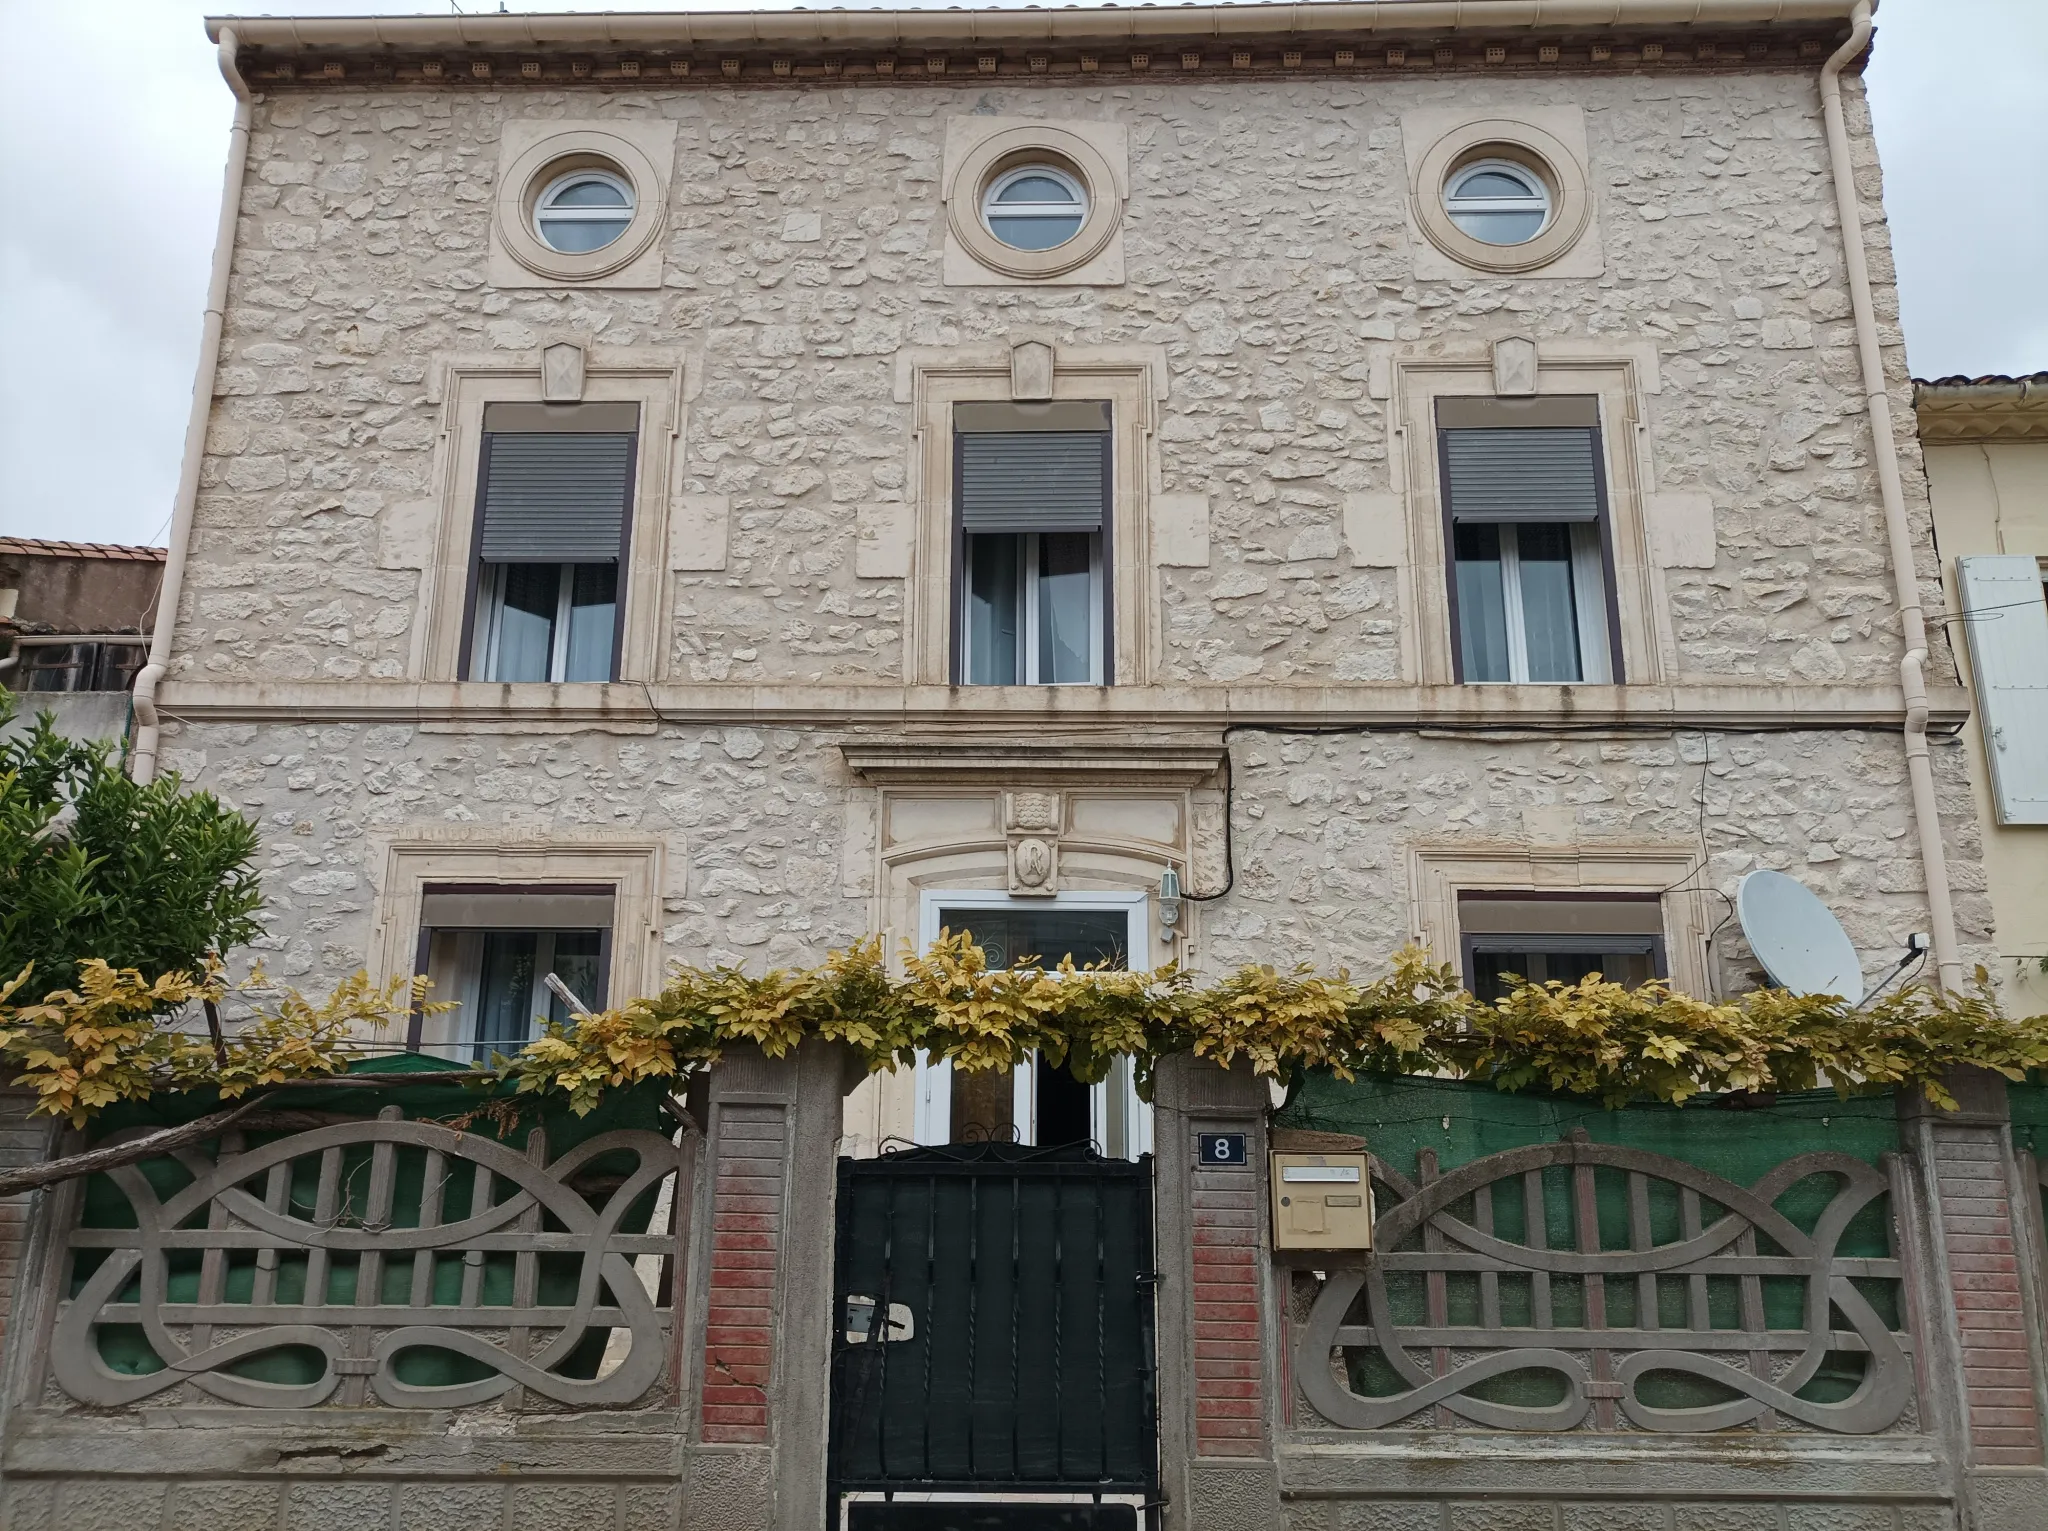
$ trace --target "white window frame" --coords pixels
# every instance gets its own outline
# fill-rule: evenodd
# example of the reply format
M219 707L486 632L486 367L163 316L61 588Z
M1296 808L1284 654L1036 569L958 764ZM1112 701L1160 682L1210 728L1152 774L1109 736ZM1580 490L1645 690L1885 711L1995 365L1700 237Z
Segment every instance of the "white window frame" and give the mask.
M1572 580L1581 672L1578 682L1540 682L1544 684L1611 684L1611 646L1606 600L1606 573L1600 523L1588 521L1570 522ZM1530 684L1519 560L1519 528L1529 524L1556 524L1533 522L1492 522L1500 531L1499 547L1509 671L1507 682L1477 682L1467 679L1466 684ZM1462 649L1465 611L1459 608L1460 632L1454 636ZM1457 556L1452 548L1452 579L1456 578Z
M1468 237L1499 248L1512 248L1540 238L1549 228L1554 214L1554 200L1547 185L1528 167L1504 158L1487 158L1458 168L1447 180L1443 194L1444 209L1456 227ZM1525 238L1508 243L1487 240L1467 227L1461 219L1461 214L1539 211L1543 216L1537 228ZM1503 174L1537 190L1530 196L1520 197L1461 196L1458 189L1468 180L1481 173Z
M591 255L610 248L629 232L639 208L634 186L622 175L599 169L586 167L564 173L549 183L534 203L533 234L550 252L565 255ZM616 222L622 224L619 233L610 240L588 251L563 251L550 240L542 227L543 218L563 222ZM624 197L624 207L580 207L560 208L553 206L554 199L577 184L594 181L610 186Z
M1041 636L1042 632L1040 589L1043 533L1026 532L969 533L969 548L973 536L1015 536L1024 540L1023 623L1019 641L1023 659L1023 678L1010 683L1025 685L1104 685L1104 602L1103 533L1100 529L1087 534L1090 538L1089 588L1089 677L1084 681L1053 682L1040 679ZM972 598L971 550L961 563L959 597L963 610L961 623L962 675L972 675L975 657L971 625L965 618L966 603Z
M1019 165L992 178L981 200L982 221L990 235L1011 249L1030 251L1059 249L1073 241L1086 227L1091 209L1088 187L1074 174L1048 161ZM999 231L999 224L1005 217L1063 215L1070 212L1076 219L1074 231L1055 245L1039 247L1014 244ZM998 198L1005 188L1024 178L1034 176L1056 181L1071 193L1073 201L1060 203L1027 202L999 203Z
M502 926L466 928L455 932L458 953L459 991L453 996L460 1003L464 1035L453 1044L457 1053L487 1063L486 1047L515 1050L539 1036L537 1019L551 1010L553 998L544 981L554 967L556 938L573 927ZM487 1042L480 1034L483 1021L481 1006L482 950L483 937L493 934L529 934L535 935L534 978L526 1001L527 1031L522 1039L499 1039ZM576 996L589 1006L601 1003L596 996L581 994Z
M517 565L505 562L486 562L479 577L477 598L482 610L476 638L473 673L478 680L497 682L503 611L503 583L507 571ZM572 563L551 565L558 570L558 592L546 682L564 683L570 638L570 619L574 594L574 571L583 565ZM615 582L612 654L618 653L619 594Z
M981 890L924 890L920 895L919 950L927 950L938 939L943 908L1040 909L1050 906L1075 911L1123 910L1126 918L1127 963L1142 966L1152 925L1149 894L1143 892L1097 891L1065 892L1048 897L1017 897L999 891ZM950 1141L951 1065L949 1060L933 1060L921 1049L916 1060L913 1135L919 1145L944 1144ZM1090 1134L1099 1151L1104 1151L1110 1089L1114 1083L1121 1089L1130 1135L1126 1157L1134 1159L1153 1150L1152 1108L1137 1096L1133 1073L1126 1073L1120 1082L1113 1077L1090 1087ZM1037 1141L1035 1056L1013 1071L1013 1120L1023 1125L1019 1140L1030 1145Z

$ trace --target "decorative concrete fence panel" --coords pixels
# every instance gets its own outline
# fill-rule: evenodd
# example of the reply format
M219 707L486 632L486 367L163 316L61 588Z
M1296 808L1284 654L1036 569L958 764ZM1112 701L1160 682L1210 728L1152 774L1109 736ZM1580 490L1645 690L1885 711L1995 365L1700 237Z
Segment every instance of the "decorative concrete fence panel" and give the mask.
M1377 1162L1375 1248L1356 1262L1332 1255L1297 1343L1295 1367L1306 1402L1331 1425L1358 1430L1402 1424L1540 1431L1637 1429L1664 1433L1801 1428L1868 1435L1910 1418L1914 1383L1899 1294L1903 1265L1885 1245L1888 1174L1844 1153L1801 1153L1746 1187L1685 1162L1641 1149L1590 1142L1582 1130L1562 1141L1497 1152L1442 1174L1426 1149L1419 1183ZM1829 1188L1805 1198L1815 1214L1798 1222L1778 1205L1796 1187L1816 1178ZM1846 1254L1843 1235L1871 1222L1880 1254Z
M530 1129L523 1151L438 1122L404 1120L395 1105L371 1120L326 1125L245 1147L230 1138L215 1157L187 1149L169 1164L113 1169L64 1239L72 1294L60 1304L49 1348L49 1375L66 1396L101 1408L138 1404L178 1391L252 1409L374 1404L389 1408L455 1408L485 1404L589 1409L633 1404L661 1381L670 1350L673 1180L682 1163L677 1145L653 1131L605 1131L550 1159L545 1128Z
M1302 1082L1272 1125L1281 1147L1342 1141L1290 1134L1346 1134L1372 1154L1374 1248L1275 1255L1271 1326L1283 1377L1272 1415L1271 1491L1289 1531L1460 1526L1829 1527L2038 1531L2048 1527L2048 1475L2041 1464L2042 1314L2048 1309L2041 1096L1985 1076L1956 1079L1960 1110L1939 1112L1917 1098L1808 1096L1621 1110L1434 1079L1340 1081L1316 1075ZM1264 1217L1262 1176L1244 1182Z

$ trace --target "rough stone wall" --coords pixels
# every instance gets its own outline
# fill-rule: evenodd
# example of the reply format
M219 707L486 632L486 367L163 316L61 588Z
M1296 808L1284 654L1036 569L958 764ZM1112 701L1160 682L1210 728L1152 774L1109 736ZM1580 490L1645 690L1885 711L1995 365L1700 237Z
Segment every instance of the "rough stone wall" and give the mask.
M674 957L771 965L811 960L865 932L865 901L841 899L838 883L845 796L852 784L836 752L815 731L665 728L660 736L592 732L566 735L435 734L404 725L318 727L236 725L183 728L163 764L218 793L257 822L263 836L262 862L272 973L295 982L331 982L365 962L385 840L409 830L450 823L495 824L520 834L633 828L663 835L672 858L688 858L686 896L668 898L663 911L665 945Z
M1731 896L1741 875L1756 868L1786 871L1809 885L1834 910L1879 977L1926 915L1925 880L1914 836L1903 752L1891 734L1710 734L1689 731L1665 738L1495 742L1401 734L1326 737L1240 736L1234 745L1236 889L1206 916L1210 964L1309 961L1332 965L1379 957L1400 943L1408 927L1406 851L1415 844L1527 844L1555 838L1558 810L1574 825L1567 842L1587 848L1628 843L1694 848L1708 859L1697 886ZM1962 751L1950 745L1934 755L1957 852L1973 830ZM1973 892L1975 861L1951 862L1962 941L1973 947L1988 939L1990 906ZM1731 920L1716 936L1716 957L1733 961L1747 955ZM1728 908L1711 899L1710 929Z
M1529 812L1570 814L1577 844L1704 845L1710 862L1700 884L1731 895L1742 872L1761 867L1794 872L1840 913L1852 938L1881 973L1927 916L1901 749L1891 733L1712 734L1674 737L1493 741L1402 733L1317 737L1248 734L1234 741L1234 890L1202 911L1204 967L1303 960L1330 966L1378 961L1408 938L1406 852L1417 843L1529 843ZM183 727L164 761L255 818L261 830L270 972L299 984L330 983L363 964L386 839L409 830L451 823L496 824L519 833L630 829L660 833L688 872L662 912L669 958L768 966L811 961L867 931L869 905L840 884L848 795L868 793L847 772L829 733L808 729L665 727L658 736L588 733L532 737L434 733L404 725L212 725ZM1974 829L1959 750L1948 745L1934 755L1954 823L1951 865L1959 890L1972 886ZM1989 907L1978 893L1958 891L1965 944L1988 940ZM1740 953L1732 922L1716 947Z
M685 436L683 490L732 496L730 568L680 579L670 643L679 679L889 683L901 678L901 584L854 576L854 504L905 495L908 410L891 396L895 351L1039 331L1067 344L1153 343L1166 348L1172 379L1157 444L1163 489L1212 497L1212 566L1165 572L1163 678L1212 682L1373 681L1397 676L1399 631L1391 578L1350 566L1339 536L1342 494L1389 488L1384 407L1367 394L1367 344L1477 341L1502 334L1654 342L1663 360L1664 391L1647 399L1647 447L1661 488L1707 488L1720 507L1720 565L1667 575L1682 677L1890 683L1897 667L1891 596L1814 80L1805 72L1566 78L810 89L277 95L259 107L174 674L221 681L403 676L418 576L376 567L378 518L430 495L439 417L424 388L436 354L528 349L560 333L700 353L705 379ZM1404 216L1403 111L1508 102L1582 104L1605 243L1606 276L1415 280ZM1125 286L951 289L940 285L940 156L947 117L971 112L1121 120L1132 139ZM680 127L662 291L495 291L482 275L501 124L518 117L674 118ZM1867 117L1848 83L1901 438L1913 463L1911 415ZM1909 492L1926 537L1922 478L1909 471Z

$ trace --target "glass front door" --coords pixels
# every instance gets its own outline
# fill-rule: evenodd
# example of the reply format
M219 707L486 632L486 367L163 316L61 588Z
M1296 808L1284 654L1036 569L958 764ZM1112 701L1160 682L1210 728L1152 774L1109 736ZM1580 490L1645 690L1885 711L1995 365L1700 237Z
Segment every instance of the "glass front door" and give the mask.
M1107 1080L1088 1085L1045 1057L1035 1057L1010 1072L975 1073L921 1060L918 1069L917 1136L919 1143L996 1141L1038 1145L1092 1143L1108 1158L1134 1158L1151 1150L1150 1110L1137 1098L1131 1060L1119 1058ZM943 931L970 933L993 967L1056 968L1062 961L1121 970L1132 966L1132 953L1143 951L1145 898L1142 894L1062 895L1057 899L1013 899L998 894L926 894L924 944L928 946Z

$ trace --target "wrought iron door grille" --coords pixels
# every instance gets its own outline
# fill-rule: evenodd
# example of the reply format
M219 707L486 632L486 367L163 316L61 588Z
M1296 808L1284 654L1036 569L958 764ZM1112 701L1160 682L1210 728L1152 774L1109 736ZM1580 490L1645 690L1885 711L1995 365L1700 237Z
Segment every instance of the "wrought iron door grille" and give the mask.
M863 1491L1124 1494L1156 1499L1157 1467L1150 1161L1105 1160L1081 1146L1049 1149L983 1143L900 1151L873 1160L840 1160L835 1279L832 1451L834 1495ZM1075 1527L1114 1523L1084 1515Z

